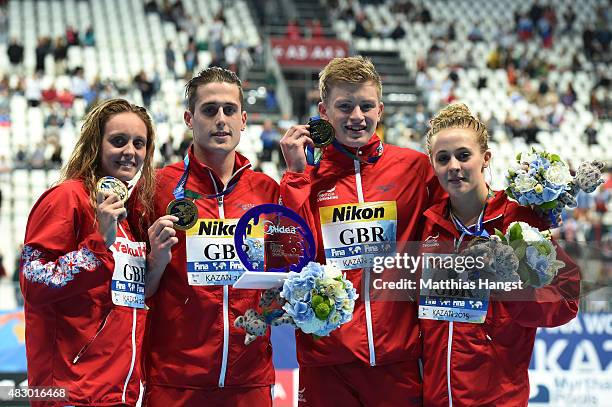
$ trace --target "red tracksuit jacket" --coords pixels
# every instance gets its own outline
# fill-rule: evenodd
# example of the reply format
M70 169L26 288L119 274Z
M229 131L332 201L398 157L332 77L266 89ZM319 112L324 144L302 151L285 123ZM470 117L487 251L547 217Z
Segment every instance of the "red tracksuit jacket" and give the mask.
M509 406L526 406L529 396L528 368L534 344L537 327L552 327L561 325L574 318L578 310L578 300L580 288L579 268L565 252L558 247L556 257L567 265L558 272L551 285L539 289L524 288L519 298L532 301L491 301L485 322L478 324L420 319L422 333L424 370L423 389L425 406ZM505 233L509 223L520 220L543 230L548 228L531 209L509 200L503 191L499 191L490 200L485 211L484 220L485 229L491 234L497 229ZM436 242L451 248L453 241L461 236L448 216L448 200L433 206L425 212L426 222L421 241L427 240L427 247L422 252L436 252Z
M244 345L245 331L234 327L234 320L251 308L257 309L260 295L256 290L235 289L230 286L190 286L187 279L186 262L186 238L184 232L177 230L178 243L172 247L172 260L164 272L157 292L151 297L146 348L147 384L180 388L203 389L268 386L274 384L274 371L272 361L272 350L268 335L258 338L248 346ZM262 203L278 203L278 184L268 176L252 171L246 158L236 152L235 172L231 180L239 178L231 192L218 198L202 198L195 201L201 219L239 218L249 209ZM190 166L186 189L205 195L212 195L222 191L223 185L211 169L198 161L194 155L192 146L189 151ZM174 199L173 191L183 173L183 161L161 169L157 174L157 187L155 205L155 218L164 215L168 204Z
M29 386L50 386L67 388L70 400L64 402L54 401L32 402L34 406L60 406L69 405L104 406L120 404L135 405L140 393L140 352L145 326L146 312L112 304L110 284L114 268L113 254L106 248L103 236L98 232L88 194L82 181L70 180L50 189L43 194L32 209L27 225L21 264L21 286L25 300L26 346ZM133 240L128 224L124 221L122 225L129 239Z
M305 173L285 173L281 182L281 197L283 204L299 213L308 223L313 231L317 245L317 261L325 264L325 258L319 209L340 204L383 201L395 201L397 210L397 224L396 241L401 242L418 240L422 231L423 213L442 193L427 156L416 151L383 144L375 134L366 145L358 149L346 149L361 161L354 159L334 146L328 146L318 167L309 167ZM416 360L420 357L420 345L415 303L404 301L370 301L368 290L362 290L362 284L370 285L371 274L359 268L345 272L359 293L354 310L353 319L326 337L315 340L309 335L297 333L297 353L300 366L320 366L353 362L359 360L371 365L382 365L401 361Z

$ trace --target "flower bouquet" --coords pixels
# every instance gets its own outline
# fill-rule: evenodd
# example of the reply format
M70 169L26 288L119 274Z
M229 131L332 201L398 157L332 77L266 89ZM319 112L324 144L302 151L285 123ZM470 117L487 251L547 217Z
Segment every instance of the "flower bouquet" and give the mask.
M245 329L246 333L245 344L249 344L259 336L265 335L268 325L276 326L284 324L290 324L306 333L316 337L327 336L334 330L352 319L355 301L358 296L351 282L344 277L339 269L332 265L324 265L314 262L309 262L300 273L290 272L282 287L265 290L260 301L261 313L250 308L244 315L237 318L234 325L239 328Z
M539 151L532 148L530 152L524 152L517 155L515 165L509 169L506 177L508 185L506 192L508 196L525 206L531 206L540 214L548 217L553 227L559 226L561 212L566 207L576 207L576 196L580 190L591 193L603 182L601 171L604 167L603 163L596 161L582 163L573 178L570 172L569 167L558 155Z
M564 267L565 263L556 259L556 250L550 238L550 232L541 232L537 229L524 222L511 222L505 234L498 230L487 241L478 240L464 251L463 255L478 256L484 256L486 266L484 271L495 276L497 281L512 282L520 280L524 286L540 287L550 284L560 268Z

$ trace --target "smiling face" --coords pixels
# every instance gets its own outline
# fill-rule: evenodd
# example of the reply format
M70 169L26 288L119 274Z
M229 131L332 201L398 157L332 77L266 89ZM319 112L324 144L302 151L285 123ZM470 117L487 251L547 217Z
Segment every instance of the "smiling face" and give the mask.
M106 176L112 176L125 182L128 182L134 178L142 166L146 156L148 134L146 125L140 117L134 113L130 112L123 112L111 116L104 126L104 130L101 149L100 163L101 175Z
M474 130L467 128L447 128L441 130L432 137L431 152L431 161L435 172L441 185L452 199L462 198L471 193L485 191L487 187L484 177L484 168L489 165L491 154L488 149L483 153Z
M382 114L384 107L378 96L378 88L373 82L369 81L364 83L354 83L340 82L332 84L326 101L319 103L319 111L322 118L328 120L335 129L337 139L340 143L350 147L361 147L368 143L375 131Z
M222 154L226 155L234 151L240 140L240 133L246 127L247 114L242 109L240 101L240 90L236 84L224 82L212 82L207 84L199 86L196 91L197 97L193 113L188 110L184 115L185 122L189 128L193 129L194 145L194 153L199 160L204 161L207 154Z

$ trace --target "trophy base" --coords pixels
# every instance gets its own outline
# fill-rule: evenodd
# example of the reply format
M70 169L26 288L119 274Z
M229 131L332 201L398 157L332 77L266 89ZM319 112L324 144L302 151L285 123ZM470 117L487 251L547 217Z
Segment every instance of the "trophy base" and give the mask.
M268 289L282 286L289 273L281 272L261 272L245 271L237 281L233 285L234 288L245 289Z

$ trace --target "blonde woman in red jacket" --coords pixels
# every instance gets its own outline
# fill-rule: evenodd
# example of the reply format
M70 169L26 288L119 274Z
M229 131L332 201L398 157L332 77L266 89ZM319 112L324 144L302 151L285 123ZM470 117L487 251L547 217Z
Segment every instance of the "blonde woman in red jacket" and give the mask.
M528 368L533 348L537 328L559 326L574 318L578 309L578 298L580 287L578 266L558 247L556 257L566 263L551 284L543 288L523 288L500 300L501 292L492 292L484 324L421 319L424 369L423 389L425 406L526 406L529 398ZM546 230L546 225L529 209L509 200L503 191L492 192L484 180L484 171L490 165L491 154L487 144L488 135L485 125L472 115L464 104L454 104L442 109L430 122L431 128L427 135L427 147L431 162L442 187L448 192L449 198L425 211L426 220L422 240L422 252L460 251L480 230L493 235L495 228L505 232L510 222L521 221Z
M61 182L44 193L34 205L28 220L21 263L21 285L25 300L26 344L29 386L56 387L55 397L31 402L35 406L134 406L139 398L141 377L140 356L146 317L144 306L145 289L146 245L135 240L127 223L124 203L116 193L97 192L96 182L103 176L112 176L127 185L140 171L142 188L128 199L139 201L145 212L152 212L154 132L150 118L144 109L121 99L112 99L99 104L87 116L72 155L62 172ZM165 237L152 242L152 248L157 257L156 267L164 267L169 255L169 248L176 240L170 227Z

